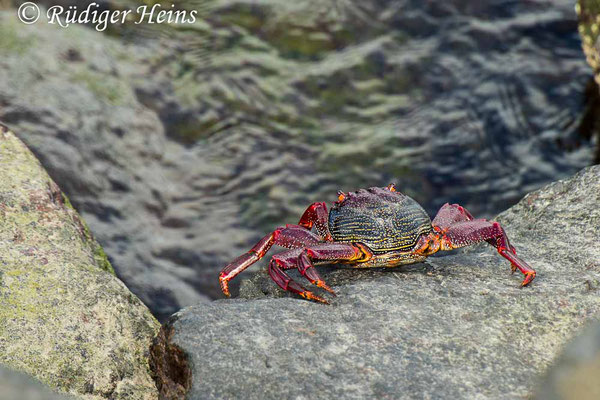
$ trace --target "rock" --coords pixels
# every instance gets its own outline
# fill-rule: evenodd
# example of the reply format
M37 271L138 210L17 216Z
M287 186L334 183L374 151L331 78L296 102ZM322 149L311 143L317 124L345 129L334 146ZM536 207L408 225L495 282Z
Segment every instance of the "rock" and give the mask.
M73 24L67 29L41 22L27 26L17 20L15 8L0 13L0 120L17 130L88 222L121 278L162 320L184 306L221 296L216 277L220 269L275 226L296 222L310 202L335 200L337 191L396 183L433 213L446 201L460 202L478 215L493 215L545 183L571 175L592 162L592 146L585 140L571 151L561 144L577 134L576 126L584 107L580 99L590 72L581 50L572 0L500 3L471 0L443 2L364 0L360 2L318 1L222 1L199 7L197 1L180 0L175 7L189 7L199 11L195 25L144 24L122 27L114 25L104 33ZM103 7L131 5L140 1L101 1ZM90 1L60 0L58 4L86 5Z
M588 64L593 68L596 80L600 84L600 44L598 40L600 31L600 1L596 0L578 0L577 4L575 8L578 16L579 22L578 29L582 39L582 45Z
M526 196L516 205L498 216L521 257L538 271L537 279L527 288L519 288L522 277L509 275L510 265L486 244L429 258L426 263L386 270L322 269L324 278L338 293L330 307L310 302L283 293L261 271L242 285L243 298L216 301L186 308L176 313L163 329L172 335L163 346L177 346L187 354L192 371L192 384L187 399L245 398L250 399L305 398L524 398L530 396L538 377L548 366L575 331L600 313L600 247L596 246L600 220L600 166L587 168L568 180L556 182Z
M5 127L0 126L0 362L14 369L26 372L54 388L67 392L88 395L88 399L157 399L157 391L148 369L149 346L158 329L158 324L144 304L116 277L102 249L94 239L85 223L71 206L68 200L43 169L33 154Z
M596 0L579 0L575 8L578 16L579 22L578 28L582 41L582 46L588 63L592 68L594 72L594 79L587 85L585 94L586 102L586 110L580 124L580 131L583 137L590 139L596 136L596 149L594 159L595 164L600 164L600 89L598 85L600 81L600 44L599 40L600 26L600 1Z
M573 340L568 344L556 362L550 369L540 386L535 398L541 400L596 400L600 398L600 382L598 378L600 374L600 324L597 323L587 327Z
M39 382L22 373L10 370L4 367L0 366L0 400L75 400L76 397L68 395L60 394L53 392Z

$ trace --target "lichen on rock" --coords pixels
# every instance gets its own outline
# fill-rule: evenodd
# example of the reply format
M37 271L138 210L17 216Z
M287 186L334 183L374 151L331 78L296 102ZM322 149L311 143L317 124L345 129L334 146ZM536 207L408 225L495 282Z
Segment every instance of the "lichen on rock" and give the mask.
M578 28L582 41L582 46L588 63L592 68L594 72L594 79L589 82L585 90L585 112L580 122L579 129L580 135L589 140L596 136L596 147L594 159L594 163L600 164L600 90L599 86L600 80L600 44L598 40L600 31L600 1L596 0L579 0L575 6L579 21Z
M54 182L49 177L35 157L16 136L5 127L0 126L0 362L14 369L24 371L56 389L93 398L128 399L157 399L157 390L149 374L148 348L159 326L145 305L116 278L108 260L85 224Z
M596 75L596 80L600 85L600 78L598 75L600 72L600 59L598 38L600 31L600 2L597 0L579 0L575 7L579 20L579 25L578 29L582 39L582 45L588 64L593 68Z

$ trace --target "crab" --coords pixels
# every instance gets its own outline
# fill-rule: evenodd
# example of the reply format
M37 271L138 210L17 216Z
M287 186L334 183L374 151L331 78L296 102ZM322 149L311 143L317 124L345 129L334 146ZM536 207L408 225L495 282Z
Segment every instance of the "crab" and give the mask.
M276 229L261 239L246 253L241 255L222 269L219 278L221 289L226 296L230 296L229 281L263 257L274 244L290 249L273 255L268 266L268 274L279 287L308 299L327 304L327 300L306 289L290 277L285 271L295 269L312 284L334 295L333 289L326 284L314 266L320 264L343 264L354 268L389 267L422 262L429 256L441 250L447 251L485 241L496 248L499 254L510 262L513 274L517 269L525 275L520 287L530 285L537 273L524 261L518 257L505 232L498 222L475 218L463 207L457 204L444 204L432 221L422 207L414 200L396 190L393 183L384 188L376 187L346 193L338 192L338 199L328 212L325 202L315 202L307 208L297 225L290 224Z

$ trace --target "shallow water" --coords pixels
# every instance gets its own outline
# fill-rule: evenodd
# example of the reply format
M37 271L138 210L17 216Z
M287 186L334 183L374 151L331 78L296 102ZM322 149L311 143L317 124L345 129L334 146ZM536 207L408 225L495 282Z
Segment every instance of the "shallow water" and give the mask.
M83 59L53 72L53 79L71 79L70 67L107 74L100 93L109 99L96 106L100 95L86 96L91 87L76 82L71 92L57 91L44 104L55 102L57 111L48 111L54 116L35 121L21 110L37 102L6 82L0 90L0 119L23 131L28 142L91 225L125 283L161 317L202 299L202 295L220 296L216 278L220 268L277 225L295 223L307 205L315 201L335 201L338 188L345 191L395 182L399 190L417 199L432 216L444 202L459 202L477 216L492 216L518 201L524 194L554 180L570 175L592 162L593 143L580 140L578 128L584 109L584 87L592 76L581 50L573 4L569 1L465 1L433 2L411 1L300 1L176 3L197 9L201 18L193 27L126 27L101 34L91 32L77 39ZM17 54L14 62L0 71L8 79L31 69L33 74L46 66L22 67ZM84 49L88 40L107 50L100 57ZM39 96L52 79L31 80ZM58 32L67 49L77 40ZM45 46L47 59L65 53Z

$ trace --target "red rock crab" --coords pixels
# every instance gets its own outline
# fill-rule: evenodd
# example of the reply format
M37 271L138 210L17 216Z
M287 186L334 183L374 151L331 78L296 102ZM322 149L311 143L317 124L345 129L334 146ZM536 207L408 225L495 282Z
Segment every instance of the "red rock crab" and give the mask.
M307 208L297 225L288 225L276 229L261 239L251 250L235 259L220 272L219 280L223 293L229 297L228 281L262 258L274 244L291 249L274 255L269 263L268 272L273 281L283 289L298 294L307 299L328 303L325 299L306 289L289 277L285 270L296 269L313 284L335 295L316 270L315 265L341 263L357 268L380 267L391 267L425 261L426 257L441 250L451 250L484 241L495 247L500 255L510 261L513 273L518 268L525 276L520 286L526 286L532 282L537 273L525 262L519 258L500 224L483 219L476 219L464 208L456 204L444 204L432 221L422 207L413 199L397 191L392 183L385 188L361 189L352 193L338 192L339 197L329 212L324 202L314 203ZM310 230L316 227L316 234Z

